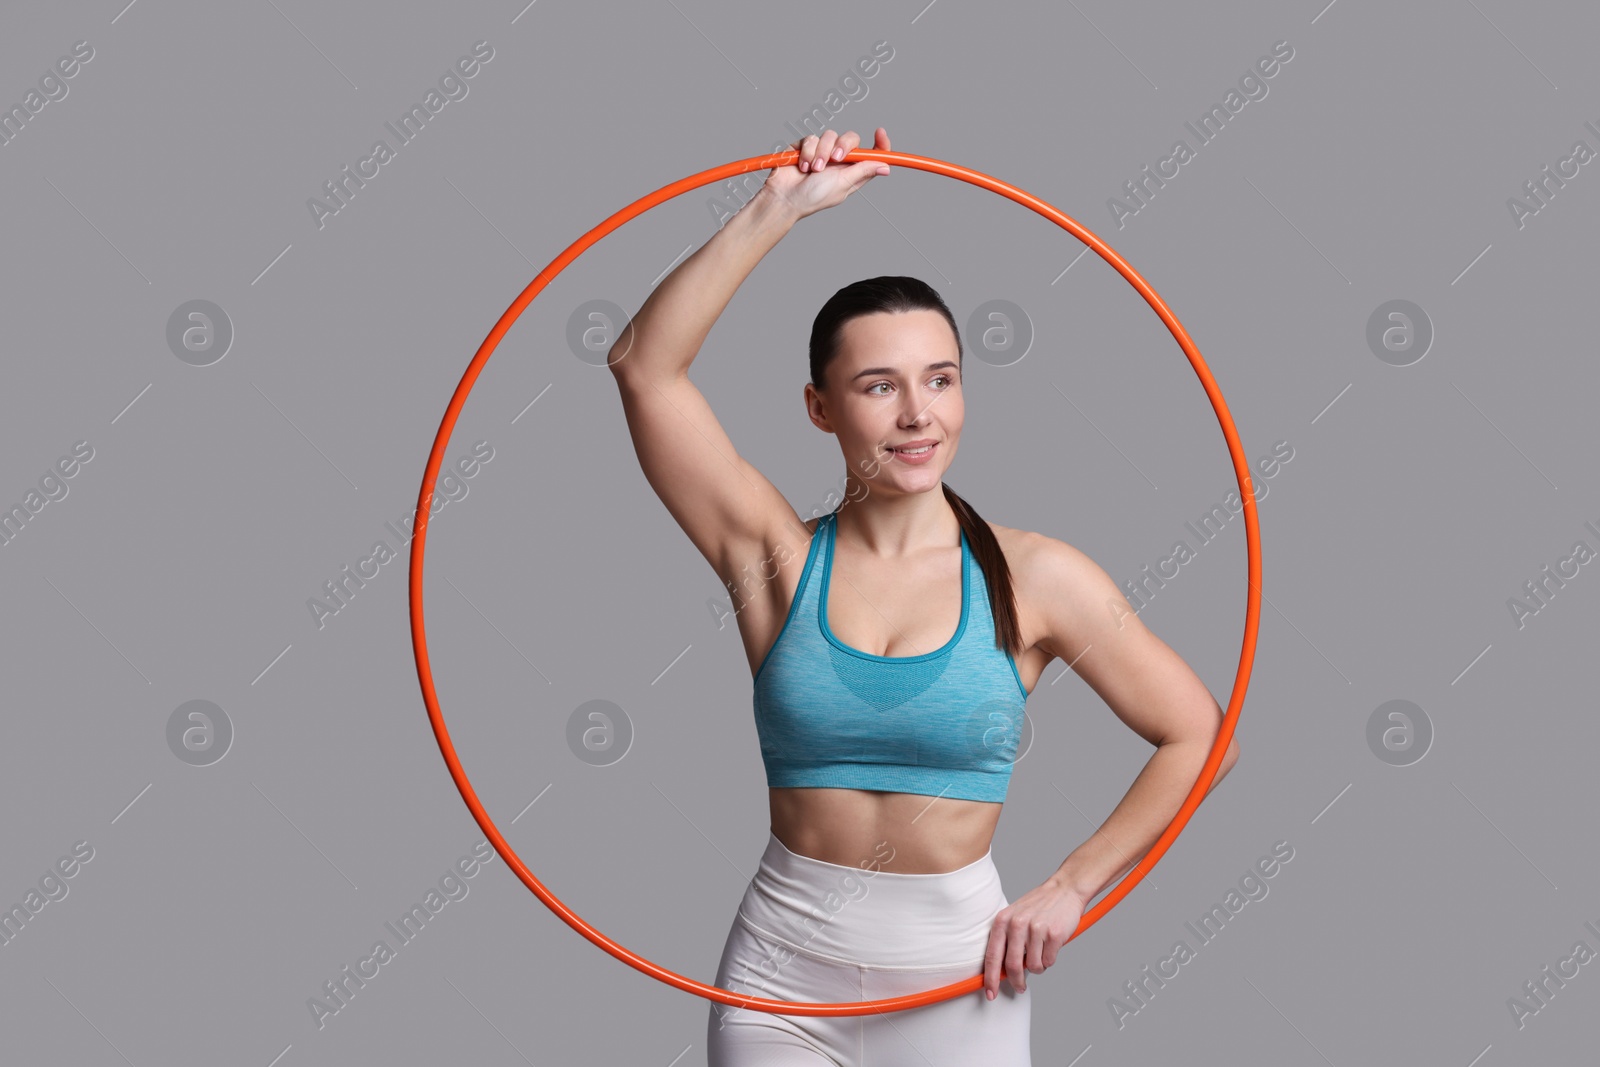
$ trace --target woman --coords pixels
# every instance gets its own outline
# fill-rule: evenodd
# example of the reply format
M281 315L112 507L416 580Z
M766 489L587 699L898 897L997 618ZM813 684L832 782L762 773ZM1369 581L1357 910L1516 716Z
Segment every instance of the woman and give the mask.
M839 202L890 167L873 161L831 166L860 144L855 132L798 140L795 165L773 168L758 194L656 288L612 347L610 360L643 474L740 604L737 619L754 680L756 723L769 786L770 840L726 939L716 985L770 999L811 1002L878 1000L947 985L983 971L982 993L879 1016L788 1016L712 1003L707 1035L710 1066L1030 1064L1027 977L1051 966L1091 900L1145 854L1173 817L1195 781L1221 726L1221 709L1187 664L1144 627L1110 577L1082 553L1051 537L987 523L943 482L963 432L962 345L953 317L936 292L914 278L882 277L849 285L829 299L813 323L805 400L812 423L837 437L847 467L845 505L805 522L769 481L739 455L686 372L713 323L754 266L798 220ZM1158 749L1106 823L1042 884L1011 903L1003 892L990 847L1016 754L1027 694L1054 657L1072 665L1124 722ZM1221 765L1218 782L1238 757L1236 742ZM887 131L878 128L874 147L889 150Z

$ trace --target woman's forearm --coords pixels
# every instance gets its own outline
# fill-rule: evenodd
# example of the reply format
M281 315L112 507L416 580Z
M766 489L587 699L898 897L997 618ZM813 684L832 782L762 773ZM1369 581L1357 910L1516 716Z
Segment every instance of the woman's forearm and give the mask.
M1128 871L1148 852L1175 816L1201 772L1215 738L1208 740L1177 741L1159 746L1104 824L1063 862L1050 879L1082 894L1086 902ZM1235 762L1236 753L1227 753L1210 788L1214 789Z
M764 186L742 209L724 223L719 231L659 283L613 344L608 360L615 375L643 376L652 380L685 375L708 333L740 285L766 253L786 234L798 217L784 201L767 193Z

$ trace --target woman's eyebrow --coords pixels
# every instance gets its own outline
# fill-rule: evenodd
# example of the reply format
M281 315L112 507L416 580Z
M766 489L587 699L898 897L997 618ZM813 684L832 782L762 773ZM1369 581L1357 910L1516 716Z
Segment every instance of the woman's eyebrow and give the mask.
M853 377L852 381L861 377L872 375L893 375L898 372L898 368L888 367L878 367L863 370ZM948 360L929 364L923 370L928 371L945 368L958 369L958 363Z

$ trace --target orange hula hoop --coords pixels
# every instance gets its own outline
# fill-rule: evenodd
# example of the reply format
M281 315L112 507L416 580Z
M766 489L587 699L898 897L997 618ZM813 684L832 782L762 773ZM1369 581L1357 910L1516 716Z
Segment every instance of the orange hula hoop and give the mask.
M948 1000L981 989L983 974L920 993L874 1001L831 1003L791 1002L746 996L690 979L633 953L583 920L537 879L503 837L482 806L454 750L437 700L427 648L423 604L423 565L432 494L452 430L482 368L517 318L548 284L590 246L635 217L684 192L754 170L793 164L800 154L792 149L724 164L673 182L621 209L573 242L531 281L496 322L465 371L449 403L430 453L419 493L409 566L409 606L414 655L430 722L451 776L477 823L516 875L555 915L596 946L643 973L686 992L726 1005L792 1016L846 1016L896 1012ZM840 165L869 159L955 178L1006 197L1064 228L1118 271L1162 319L1184 352L1202 384L1219 421L1242 494L1248 557L1248 590L1244 637L1232 695L1215 743L1195 783L1171 823L1145 855L1098 903L1084 913L1071 941L1105 915L1142 880L1175 841L1210 788L1232 736L1246 694L1257 641L1260 595L1259 527L1248 462L1225 401L1202 356L1177 318L1139 273L1094 234L1053 206L999 179L945 161L893 151L858 148L846 154Z

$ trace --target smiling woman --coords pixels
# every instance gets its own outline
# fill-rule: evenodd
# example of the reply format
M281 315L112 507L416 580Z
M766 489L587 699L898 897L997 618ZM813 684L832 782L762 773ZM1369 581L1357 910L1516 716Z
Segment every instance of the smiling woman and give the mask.
M915 277L885 276L856 281L834 292L813 320L804 402L811 423L836 439L845 467L845 499L831 513L805 520L737 450L688 374L693 358L739 285L796 222L838 202L890 167L872 158L831 168L859 146L857 134L828 131L796 142L796 153L724 227L658 284L607 354L639 462L652 489L728 588L753 567L763 578L736 615L752 675L755 723L768 782L769 840L724 943L715 984L725 990L754 968L767 999L810 1005L908 995L982 972L983 997L954 997L896 1013L720 1012L713 1001L707 1029L710 1067L794 1064L1030 1064L1028 976L1052 966L1095 895L1148 854L1209 761L1219 759L1212 788L1238 757L1236 743L1215 755L1223 713L1195 673L1130 612L1114 621L1104 608L1118 587L1090 558L1056 539L987 522L945 483L964 432L963 347L953 315L937 292ZM1069 663L1126 725L1157 750L1109 819L1040 885L1011 902L1003 891L990 846L1011 779L1029 692L1055 657ZM894 859L859 903L840 910L834 886L863 859L886 850ZM878 128L874 148L888 153L888 133Z
M806 388L808 414L815 426L837 437L848 468L860 472L858 493L846 494L849 502L862 502L876 486L920 495L938 487L982 569L999 644L1011 655L1021 655L1016 603L1006 556L990 526L942 480L957 452L965 415L961 373L962 347L954 317L938 293L918 278L885 276L852 283L836 292L816 314L809 342L810 379ZM829 366L837 363L848 369L833 372L837 389L827 389ZM922 471L913 479L907 470Z

